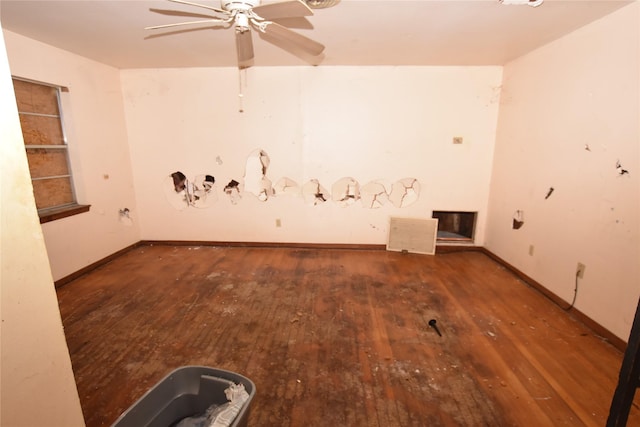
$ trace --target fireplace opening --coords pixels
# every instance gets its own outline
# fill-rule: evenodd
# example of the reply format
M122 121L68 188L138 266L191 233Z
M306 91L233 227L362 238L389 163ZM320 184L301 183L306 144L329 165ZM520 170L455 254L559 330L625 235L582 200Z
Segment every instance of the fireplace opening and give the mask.
M458 242L473 243L474 235L477 213L476 212L452 211L433 211L432 217L438 219L437 242Z

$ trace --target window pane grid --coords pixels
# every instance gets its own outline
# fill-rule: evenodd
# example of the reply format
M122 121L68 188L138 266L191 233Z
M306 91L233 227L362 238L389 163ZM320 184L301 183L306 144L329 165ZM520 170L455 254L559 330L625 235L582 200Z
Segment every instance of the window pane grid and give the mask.
M75 205L76 200L69 160L68 146L63 126L60 91L60 87L14 78L13 81L22 129L36 202L38 211Z

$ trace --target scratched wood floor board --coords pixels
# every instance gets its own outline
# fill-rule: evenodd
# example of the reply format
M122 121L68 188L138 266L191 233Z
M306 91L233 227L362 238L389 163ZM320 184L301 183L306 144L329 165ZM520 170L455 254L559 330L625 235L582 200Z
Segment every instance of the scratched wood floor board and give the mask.
M502 266L480 252L451 253L432 256L371 250L141 246L57 290L60 309L87 427L110 425L118 415L171 370L183 365L206 365L241 373L256 382L257 394L251 406L250 426L524 426L535 420L535 426L604 426L623 355L534 289L525 285ZM628 425L640 425L637 397ZM436 319L442 336L429 326L429 319Z

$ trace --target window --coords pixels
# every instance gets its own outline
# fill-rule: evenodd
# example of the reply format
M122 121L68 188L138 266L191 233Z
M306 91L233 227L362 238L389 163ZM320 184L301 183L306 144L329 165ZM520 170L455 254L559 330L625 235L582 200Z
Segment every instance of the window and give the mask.
M68 149L63 127L60 104L60 88L53 86L20 79L13 77L13 82L20 120L30 171L35 199L41 223L88 211L90 206L79 205L76 199L69 160Z

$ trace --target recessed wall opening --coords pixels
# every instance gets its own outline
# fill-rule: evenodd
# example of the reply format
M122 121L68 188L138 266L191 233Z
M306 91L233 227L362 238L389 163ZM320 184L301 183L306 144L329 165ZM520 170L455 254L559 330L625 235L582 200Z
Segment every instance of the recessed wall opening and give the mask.
M432 217L438 219L438 223L437 242L458 242L473 243L475 226L476 222L477 212L451 211L433 211Z

